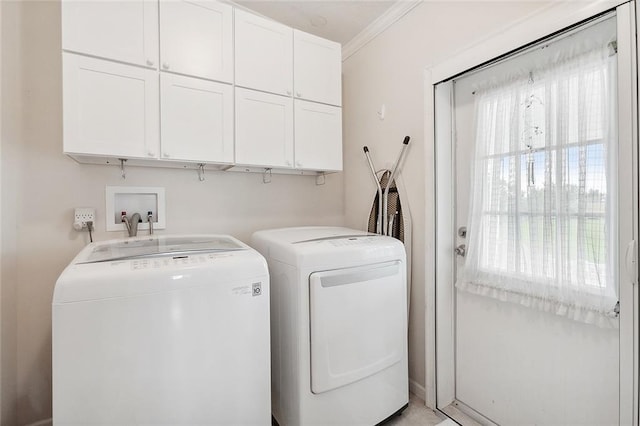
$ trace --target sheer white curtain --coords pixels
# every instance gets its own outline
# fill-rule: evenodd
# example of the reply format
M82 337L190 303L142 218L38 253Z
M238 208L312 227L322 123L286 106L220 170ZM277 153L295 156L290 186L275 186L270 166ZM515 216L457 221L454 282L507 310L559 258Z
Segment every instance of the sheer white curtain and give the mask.
M543 310L603 327L617 327L616 250L617 244L615 163L616 159L615 56L610 45L562 59L476 91L475 104L476 128L474 167L470 206L468 254L456 285L460 289Z

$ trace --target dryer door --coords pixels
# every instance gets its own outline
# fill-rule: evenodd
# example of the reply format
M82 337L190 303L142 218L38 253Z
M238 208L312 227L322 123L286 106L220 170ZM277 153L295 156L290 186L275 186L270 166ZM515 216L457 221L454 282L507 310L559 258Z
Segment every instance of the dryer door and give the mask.
M406 354L407 317L406 304L406 279L404 263L399 260L360 267L312 273L310 277L310 343L311 365L311 392L318 394L366 378L400 361Z

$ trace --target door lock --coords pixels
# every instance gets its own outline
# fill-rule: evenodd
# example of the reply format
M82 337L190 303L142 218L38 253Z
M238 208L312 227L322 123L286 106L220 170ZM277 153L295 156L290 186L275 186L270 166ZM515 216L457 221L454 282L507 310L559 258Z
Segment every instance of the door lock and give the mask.
M466 226L461 226L458 230L458 236L462 238L466 238L467 233L467 229Z
M455 254L461 257L465 257L466 255L466 245L464 244L460 244L462 245L457 246L454 251L455 251Z

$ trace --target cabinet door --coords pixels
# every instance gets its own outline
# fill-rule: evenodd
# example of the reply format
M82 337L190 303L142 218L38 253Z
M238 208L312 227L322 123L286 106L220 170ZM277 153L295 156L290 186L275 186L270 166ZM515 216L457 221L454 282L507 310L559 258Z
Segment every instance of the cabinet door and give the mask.
M70 53L63 53L63 103L64 149L65 153L90 154L131 158L157 158L159 139L159 127L158 72L153 70L96 59Z
M184 160L208 163L233 163L233 91L231 85L176 75L163 73L161 79L161 158L171 160Z
M158 57L158 6L157 1L144 0L90 1L64 0L61 7L62 27L62 48L66 50L144 66L157 67Z
M236 163L243 165L253 165L271 167L289 168L293 166L293 104L292 98L244 89L236 88Z
M293 76L293 30L285 25L236 9L235 14L235 85L261 90L287 96L292 96Z
M337 43L294 29L294 83L295 97L297 98L341 106L341 45Z
M233 78L232 6L213 1L197 1L167 0L160 2L160 57L162 70L182 74L231 83Z
M301 169L335 171L342 170L342 108L300 100L295 100L295 167Z

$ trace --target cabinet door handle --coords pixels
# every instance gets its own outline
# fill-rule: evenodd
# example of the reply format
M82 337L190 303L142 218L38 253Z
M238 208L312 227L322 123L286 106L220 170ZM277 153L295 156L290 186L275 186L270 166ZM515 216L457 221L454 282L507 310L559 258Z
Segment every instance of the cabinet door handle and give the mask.
M302 167L302 163L300 161L296 161L296 166L298 167Z
M286 94L290 96L292 94L291 90L286 90Z
M164 152L163 153L163 157L165 158L169 158L171 157L168 153Z
M170 66L168 62L163 62L162 64L162 68L166 70L167 70L171 67Z
M302 93L297 91L296 90L296 95L298 98L302 97Z
M148 60L147 58L146 63L148 66L152 66L154 65L154 61L153 61L149 59Z
M292 165L291 161L287 160L285 162L286 166L290 166Z
M150 157L154 157L155 155L155 153L151 151L150 151L146 154Z

